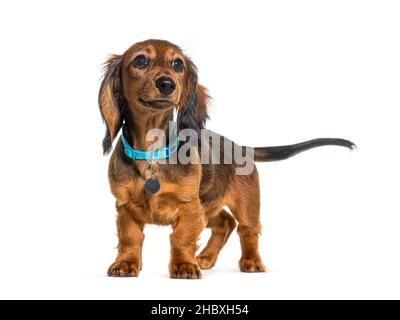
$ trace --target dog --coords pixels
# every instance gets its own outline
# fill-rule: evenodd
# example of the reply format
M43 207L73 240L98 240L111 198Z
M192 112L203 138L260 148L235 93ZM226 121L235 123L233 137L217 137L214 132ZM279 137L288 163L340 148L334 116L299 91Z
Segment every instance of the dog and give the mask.
M142 247L145 236L143 232L145 224L172 225L173 231L170 236L171 250L169 273L171 278L186 279L198 279L202 277L201 269L209 269L214 266L221 250L236 226L242 250L239 267L242 272L267 272L259 253L258 243L261 230L260 217L260 194L258 173L255 167L249 174L236 174L236 170L243 165L236 162L218 164L197 162L182 163L179 159L176 164L165 163L165 159L184 147L180 137L177 142L166 139L160 149L147 152L155 142L147 140L147 132L153 128L170 134L168 123L174 120L175 111L178 134L188 129L198 132L204 131L217 137L224 138L204 129L208 117L207 106L210 98L206 88L197 82L197 68L178 46L163 40L148 40L135 44L122 55L114 55L106 62L104 77L101 83L99 95L99 108L107 129L102 143L104 154L109 153L118 134L122 130L122 135L117 142L110 159L108 174L112 194L116 199L117 223L119 244L117 258L108 270L108 275L114 277L137 277L142 268ZM352 149L356 146L349 140L328 138L312 140L289 146L249 148L253 155L252 159L247 159L252 164L256 161L272 161L286 159L300 152L319 146L334 145ZM223 157L226 153L225 142L213 148L209 139L200 139L198 146L188 148L198 160L202 150L209 149ZM196 256L197 242L205 226L213 232L204 250ZM177 146L169 148L165 153L166 144ZM244 147L233 144L242 152ZM154 153L160 157L154 161Z

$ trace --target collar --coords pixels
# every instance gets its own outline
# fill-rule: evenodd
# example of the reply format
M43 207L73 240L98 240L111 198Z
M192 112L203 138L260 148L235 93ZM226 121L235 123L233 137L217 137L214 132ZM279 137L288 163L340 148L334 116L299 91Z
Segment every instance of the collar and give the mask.
M122 141L124 148L125 155L130 158L136 160L148 160L150 161L154 160L167 159L178 149L179 145L179 139L176 139L171 145L167 146L160 150L152 151L145 151L134 149L128 142L124 133L124 127L122 130Z

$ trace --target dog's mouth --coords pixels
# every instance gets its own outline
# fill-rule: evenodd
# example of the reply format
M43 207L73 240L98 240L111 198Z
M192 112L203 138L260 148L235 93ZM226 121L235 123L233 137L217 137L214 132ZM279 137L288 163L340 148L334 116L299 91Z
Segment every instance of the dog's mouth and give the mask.
M162 98L156 99L147 99L139 98L140 103L147 107L154 109L164 109L170 107L173 103L171 100L167 99L160 99Z

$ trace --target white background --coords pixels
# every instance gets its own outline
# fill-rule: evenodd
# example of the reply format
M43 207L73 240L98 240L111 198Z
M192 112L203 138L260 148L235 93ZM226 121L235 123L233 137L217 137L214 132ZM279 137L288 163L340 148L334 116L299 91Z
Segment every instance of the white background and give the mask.
M0 298L82 298L175 299L380 298L400 298L399 168L400 46L400 7L397 1L112 1L2 1L0 5L0 129L1 141L0 192ZM172 280L168 279L169 238L170 228L151 226L147 227L144 249L144 268L139 278L111 279L104 275L116 256L116 237L114 202L107 180L108 157L102 157L101 142L104 131L97 105L97 95L101 73L101 65L109 53L121 53L133 43L148 38L167 39L182 46L198 65L201 82L209 88L214 101L210 109L211 118L208 127L244 145L276 145L293 143L316 137L340 137L352 139L360 148L353 153L343 148L328 147L311 151L284 162L258 165L261 178L263 235L260 239L261 253L270 272L266 274L241 274L236 267L241 251L236 233L231 237L214 270L205 272L201 281ZM200 243L205 244L209 233L205 231Z

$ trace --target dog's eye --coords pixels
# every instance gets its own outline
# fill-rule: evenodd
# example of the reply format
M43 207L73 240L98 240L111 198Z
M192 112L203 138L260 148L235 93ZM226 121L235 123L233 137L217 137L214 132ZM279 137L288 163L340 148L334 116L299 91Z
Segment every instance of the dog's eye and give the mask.
M183 70L183 61L181 59L177 58L178 59L174 59L171 63L174 70L178 72L182 72Z
M147 67L148 63L149 63L149 59L144 55L139 55L133 60L133 64L135 68L142 69L146 67Z

